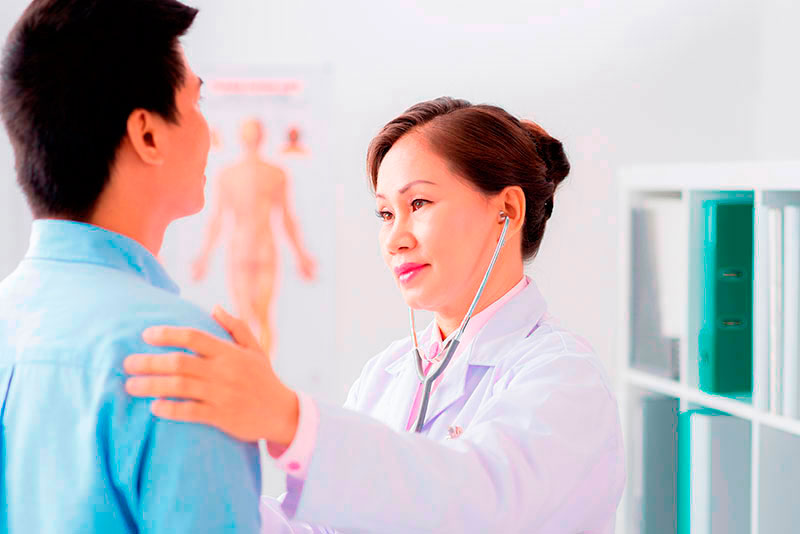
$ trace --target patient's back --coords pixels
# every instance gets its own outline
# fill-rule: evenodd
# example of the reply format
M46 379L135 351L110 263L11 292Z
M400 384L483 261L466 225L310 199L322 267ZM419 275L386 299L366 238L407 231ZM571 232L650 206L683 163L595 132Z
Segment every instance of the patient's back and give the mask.
M203 311L180 299L155 258L130 239L86 225L52 221L35 221L31 250L15 271L0 284L0 472L0 531L9 533L116 532L197 532L229 530L257 531L259 482L257 448L238 442L209 427L155 419L149 412L150 401L130 397L125 393L122 360L130 353L164 351L144 344L140 336L145 327L158 324L188 325L221 336L226 335Z

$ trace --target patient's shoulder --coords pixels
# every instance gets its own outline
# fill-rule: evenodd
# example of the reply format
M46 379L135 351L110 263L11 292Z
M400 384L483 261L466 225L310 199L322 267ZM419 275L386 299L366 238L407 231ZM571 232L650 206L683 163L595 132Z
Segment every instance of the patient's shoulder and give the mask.
M111 365L109 371L122 374L122 362L129 353L158 353L175 352L178 348L166 348L156 347L146 344L142 338L144 330L153 326L172 326L189 328L209 333L226 340L231 339L227 332L211 317L210 313L196 305L174 294L149 285L144 285L108 304L104 314L96 322L88 338L94 347L92 351L101 360Z

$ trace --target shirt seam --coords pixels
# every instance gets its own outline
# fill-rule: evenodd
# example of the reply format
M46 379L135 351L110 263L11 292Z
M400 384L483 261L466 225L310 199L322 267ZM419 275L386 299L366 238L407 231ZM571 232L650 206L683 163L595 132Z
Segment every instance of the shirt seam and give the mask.
M105 268L114 271L133 276L137 279L147 281L145 273L135 268L129 269L124 269L107 262L105 262L88 258L79 259L57 258L38 256L28 256L23 258L22 262L31 261L36 261L60 263L81 264L91 265Z
M66 362L60 362L49 360L26 360L22 361L16 360L10 366L12 369L17 366L30 365L61 367L79 369L86 371L107 371L112 375L124 381L127 379L127 374L116 369L97 366L90 366Z
M0 406L0 427L3 427L2 422L4 419L4 415L7 402L11 387L11 383L13 379L16 367L17 365L13 364L9 366L10 374L6 382L6 388L5 393L2 400L2 404Z
M173 286L177 288L173 281L167 277L157 275L156 279L142 267L129 265L129 269L108 262L90 258L83 258L77 259L40 256L27 256L22 259L20 264L28 261L37 262L49 262L58 263L90 265L103 268L129 276L151 287L173 294L170 290Z

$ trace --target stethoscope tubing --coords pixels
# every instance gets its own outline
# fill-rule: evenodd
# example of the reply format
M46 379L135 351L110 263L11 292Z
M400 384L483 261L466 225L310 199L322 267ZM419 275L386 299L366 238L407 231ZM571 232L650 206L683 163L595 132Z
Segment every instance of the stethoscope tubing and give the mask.
M417 339L415 325L413 309L409 307L409 313L413 344L413 350L415 358L415 365L418 378L423 385L423 394L418 416L414 428L414 432L420 433L424 424L433 384L438 377L442 375L449 364L459 344L462 335L481 297L500 252L505 242L505 238L510 221L509 216L505 216L504 226L492 258L476 294L455 336L445 345L446 356L431 375L426 376L423 367L422 358Z

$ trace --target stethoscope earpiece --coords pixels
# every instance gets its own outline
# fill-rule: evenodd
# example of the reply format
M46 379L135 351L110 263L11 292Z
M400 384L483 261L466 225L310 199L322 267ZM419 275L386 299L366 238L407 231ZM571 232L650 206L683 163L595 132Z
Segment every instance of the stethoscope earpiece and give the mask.
M504 225L499 247L505 246L505 241L504 237L510 223L510 219L504 211L499 211L499 222Z

